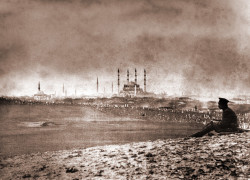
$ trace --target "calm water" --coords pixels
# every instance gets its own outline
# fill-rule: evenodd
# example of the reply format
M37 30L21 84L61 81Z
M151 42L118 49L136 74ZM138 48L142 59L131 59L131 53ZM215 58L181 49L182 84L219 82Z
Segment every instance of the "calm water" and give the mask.
M31 153L77 148L89 147L93 146L113 144L122 144L130 142L134 142L161 139L170 138L183 137L197 130L192 124L182 124L163 122L158 122L146 121L121 117L109 116L91 108L78 106L40 105L0 105L0 156L10 156Z

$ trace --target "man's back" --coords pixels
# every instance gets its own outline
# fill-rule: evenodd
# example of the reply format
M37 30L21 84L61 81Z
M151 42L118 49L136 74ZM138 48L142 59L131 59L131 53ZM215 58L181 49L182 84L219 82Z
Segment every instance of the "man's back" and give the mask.
M215 130L217 132L237 132L238 130L238 122L237 117L234 111L228 107L227 103L229 102L227 99L223 98L218 98L220 99L218 103L219 108L223 110L222 119L221 121L217 122L215 122L213 121L206 125L201 131L190 136L193 137L200 137L211 131Z
M235 113L232 109L228 108L227 108L224 110L223 111L221 125L221 127L226 128L234 128L238 127L238 122L237 117Z

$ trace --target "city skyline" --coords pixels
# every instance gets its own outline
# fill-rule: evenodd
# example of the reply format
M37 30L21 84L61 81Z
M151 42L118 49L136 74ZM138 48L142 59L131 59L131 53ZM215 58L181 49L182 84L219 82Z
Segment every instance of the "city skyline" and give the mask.
M143 88L143 70L147 69L147 91L159 94L164 92L170 95L195 95L217 97L222 96L228 98L241 95L250 95L250 15L250 5L247 0L197 1L198 0L157 1L122 1L114 0L108 1L72 0L54 1L30 0L15 0L11 1L3 0L0 4L0 62L0 96L13 96L34 95L37 91L37 83L41 81L41 90L49 94L61 91L63 83L68 95L74 95L77 89L77 94L92 95L96 94L96 78L98 77L100 94L104 91L108 94L112 93L112 82L114 92L117 92L117 69L120 68L121 87L126 81L126 73L128 69L133 72L136 67L138 82Z

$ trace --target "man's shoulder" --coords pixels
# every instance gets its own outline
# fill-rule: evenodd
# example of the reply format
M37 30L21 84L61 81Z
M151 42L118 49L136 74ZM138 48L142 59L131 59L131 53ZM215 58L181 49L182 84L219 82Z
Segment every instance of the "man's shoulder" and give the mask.
M228 107L229 108L227 108L223 111L234 111L232 109Z
M227 114L235 114L235 113L232 109L228 107L228 108L224 110L224 113Z
M234 112L231 108L228 107L226 110Z

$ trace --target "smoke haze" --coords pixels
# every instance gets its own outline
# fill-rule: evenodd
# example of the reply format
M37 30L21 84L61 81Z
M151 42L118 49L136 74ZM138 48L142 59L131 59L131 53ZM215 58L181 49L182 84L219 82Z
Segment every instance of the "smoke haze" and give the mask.
M147 69L147 90L157 93L165 92L170 95L175 94L194 95L225 96L250 95L250 49L249 45L250 39L250 3L246 0L202 0L142 0L101 0L79 0L75 1L67 0L1 0L0 6L0 95L34 95L37 91L37 82L41 81L41 89L46 93L61 92L63 82L68 92L73 94L76 88L80 94L96 94L96 77L99 79L100 90L111 94L111 84L114 83L114 91L117 91L117 68L121 69L121 84L126 83L126 70L130 69L130 80L134 79L134 67L138 72L138 83L143 87L143 69Z

